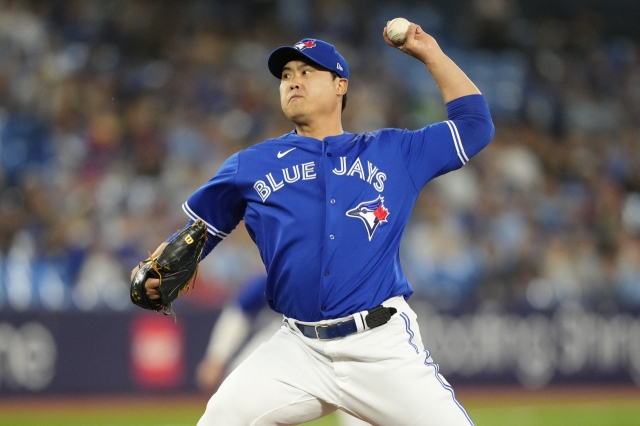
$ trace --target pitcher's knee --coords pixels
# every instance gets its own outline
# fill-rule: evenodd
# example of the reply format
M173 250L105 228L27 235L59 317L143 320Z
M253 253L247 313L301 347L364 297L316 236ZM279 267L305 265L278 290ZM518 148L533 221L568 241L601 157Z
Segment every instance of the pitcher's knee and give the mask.
M246 414L247 407L239 406L238 402L242 398L227 398L224 393L218 392L212 396L207 404L205 412L196 426L214 426L218 425L233 426L245 426L249 424L242 414Z

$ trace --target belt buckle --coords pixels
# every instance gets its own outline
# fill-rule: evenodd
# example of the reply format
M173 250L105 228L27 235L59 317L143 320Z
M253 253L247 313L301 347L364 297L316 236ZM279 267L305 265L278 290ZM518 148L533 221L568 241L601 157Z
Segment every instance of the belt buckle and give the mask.
M318 340L333 340L331 339L323 339L319 334L318 328L327 328L333 325L331 324L324 324L322 325L318 325L314 326L315 333Z

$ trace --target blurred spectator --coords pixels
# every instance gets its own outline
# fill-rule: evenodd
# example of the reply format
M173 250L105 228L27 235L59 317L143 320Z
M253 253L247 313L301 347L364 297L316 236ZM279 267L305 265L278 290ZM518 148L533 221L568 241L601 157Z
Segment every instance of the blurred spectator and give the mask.
M427 6L411 2L317 1L309 0L148 2L73 1L60 2L0 0L0 309L127 309L127 271L187 219L179 207L189 194L213 175L224 159L235 151L292 129L280 112L277 83L265 68L270 50L309 35L332 40L348 58L353 71L344 123L347 131L360 132L387 126L417 128L446 117L436 88L420 64L385 46L379 35L386 21L399 13L422 24L467 71L489 101L497 129L493 144L460 172L438 178L426 188L417 203L401 255L417 296L427 298L437 309L470 309L487 302L545 310L569 301L597 306L598 300L615 299L623 306L640 307L640 61L638 40L624 20L616 23L631 36L612 31L612 16L582 12L571 15L536 14L527 3L514 0L469 1L464 15L446 1L433 1ZM246 231L238 229L201 265L198 296L185 299L195 306L220 306L248 276L264 269ZM640 5L627 6L639 14Z

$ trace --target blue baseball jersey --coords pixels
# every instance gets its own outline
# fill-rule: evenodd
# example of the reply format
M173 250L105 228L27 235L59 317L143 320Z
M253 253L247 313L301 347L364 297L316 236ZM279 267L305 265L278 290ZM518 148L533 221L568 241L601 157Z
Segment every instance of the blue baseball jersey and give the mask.
M213 178L188 198L182 207L192 220L205 220L214 244L225 238L243 218L249 234L258 247L267 271L266 298L272 309L289 317L304 321L316 321L341 317L374 307L392 296L402 295L407 299L413 291L400 266L399 248L403 232L421 188L433 178L461 167L490 141L493 135L493 126L486 103L480 94L457 99L447 104L449 120L414 131L391 129L359 134L346 133L319 140L298 135L295 131L255 145L231 156Z
M249 316L254 317L258 314L260 310L267 306L267 302L265 297L266 281L266 276L261 275L250 278L239 291L236 297L236 304L242 311L244 313Z

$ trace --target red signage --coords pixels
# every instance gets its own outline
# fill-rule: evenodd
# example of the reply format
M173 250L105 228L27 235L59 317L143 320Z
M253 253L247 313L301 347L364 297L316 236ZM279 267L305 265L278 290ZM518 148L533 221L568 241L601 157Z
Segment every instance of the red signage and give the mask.
M184 330L180 324L175 324L170 317L149 314L135 317L134 316L131 328L131 371L134 382L144 388L157 389L167 389L179 387L182 383L185 375L184 368Z

